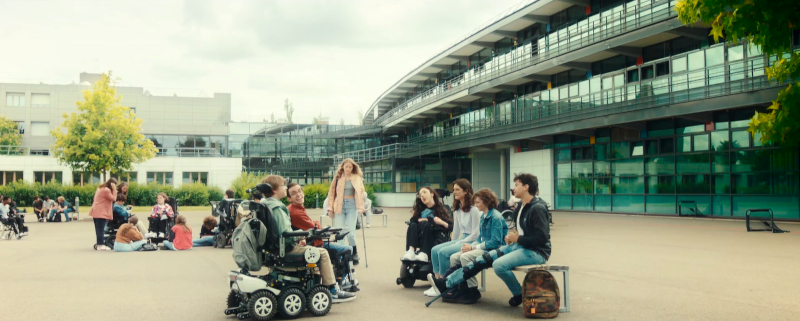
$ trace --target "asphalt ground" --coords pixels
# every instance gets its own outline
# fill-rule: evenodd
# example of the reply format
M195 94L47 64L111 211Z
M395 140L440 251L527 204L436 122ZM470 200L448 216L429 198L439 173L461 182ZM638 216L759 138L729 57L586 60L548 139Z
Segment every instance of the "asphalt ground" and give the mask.
M571 312L559 315L558 319L575 320L799 320L800 313L800 224L778 223L781 227L794 233L745 232L743 221L556 212L552 232L553 253L548 263L570 266ZM3 272L0 320L236 320L223 314L228 287L227 272L236 268L231 249L199 248L181 252L166 251L123 253L93 251L94 231L92 221L65 223L36 223L29 214L30 235L20 240L0 240L0 266ZM507 306L510 294L504 284L490 271L487 276L488 289L478 304L467 306L438 302L426 309L423 293L430 285L419 280L414 288L406 289L396 284L405 238L405 221L409 216L408 209L385 209L389 217L388 227L383 227L380 218L373 216L371 228L366 229L366 250L362 242L362 231L357 231L362 263L356 268L361 290L354 301L335 305L325 320L468 320L524 319L521 309ZM197 233L206 211L185 212L189 223ZM312 218L318 219L320 210L310 210Z

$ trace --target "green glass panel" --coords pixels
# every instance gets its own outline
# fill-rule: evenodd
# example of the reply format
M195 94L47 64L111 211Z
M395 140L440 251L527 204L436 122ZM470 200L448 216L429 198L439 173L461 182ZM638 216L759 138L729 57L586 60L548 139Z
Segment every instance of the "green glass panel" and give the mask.
M676 156L676 166L678 174L691 173L708 173L710 170L710 154L693 154L691 155L682 155Z
M594 196L594 207L595 211L610 212L611 210L611 196L603 195L598 195Z
M639 158L640 159L624 159L616 160L612 162L612 176L636 176L643 175L644 173L643 159Z
M750 134L746 131L733 131L731 134L732 139L731 140L731 145L733 149L742 148L750 148Z
M569 179L558 179L557 182L556 192L559 194L571 194L572 192L572 181Z
M648 195L646 198L646 213L653 214L676 214L676 198L674 195L666 196L652 196Z
M644 177L614 177L612 181L612 194L644 194Z
M593 211L593 195L573 195L573 210L588 211Z
M709 149L709 135L707 134L703 134L701 135L694 135L693 140L693 150L696 151L708 151Z
M682 153L691 152L691 136L685 136L681 137L677 137L677 152Z
M731 190L730 175L728 174L722 174L720 175L714 175L714 194L730 194Z
M715 153L712 162L712 168L713 172L718 173L726 173L730 171L730 153L724 152L722 153Z
M569 178L572 177L571 173L571 169L572 163L562 163L560 164L556 164L556 178L559 179Z
M610 176L611 174L611 163L607 161L595 161L594 164L594 173L595 177L599 177Z
M730 132L726 131L716 131L711 133L711 149L717 151L725 151L730 149L730 140L728 136Z
M712 215L727 216L731 216L731 196L726 195L722 196L720 195L712 196L713 212L711 213Z
M571 210L572 208L572 196L570 195L556 195L555 198L555 208L558 209L567 210Z
M675 173L675 156L667 156L663 157L646 158L646 169L645 173L648 175L671 174Z
M775 218L792 219L799 219L798 215L799 211L798 206L799 201L798 196L747 196L735 195L732 198L733 207L732 205L733 216L744 216L747 209L756 209L765 208L765 203L772 210ZM759 215L763 215L767 213L759 213Z
M595 180L594 178L595 193L598 194L610 194L611 178L596 178Z
M682 213L683 215L692 214L694 213L695 205L696 204L696 212L700 214L706 215L710 214L711 204L711 198L707 195L703 196L697 195L698 196L681 195L677 195L678 203L678 208ZM687 201L694 201L695 204L687 203Z
M647 194L675 194L675 176L651 176L647 178Z
M677 175L677 193L682 194L710 194L710 175L704 174L696 174L694 175Z
M614 212L636 213L644 213L644 196L619 195L615 195L612 199L613 208L612 208Z
M582 177L580 178L589 177L593 177L592 164L593 166L592 162L575 162L573 163L572 164L572 173L573 177Z

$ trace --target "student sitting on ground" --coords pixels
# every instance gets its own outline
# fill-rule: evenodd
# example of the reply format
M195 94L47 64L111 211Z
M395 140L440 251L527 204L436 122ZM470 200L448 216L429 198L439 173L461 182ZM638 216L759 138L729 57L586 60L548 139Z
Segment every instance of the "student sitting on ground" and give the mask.
M517 306L522 303L522 288L512 271L517 266L540 264L545 264L551 253L551 246L547 213L547 205L545 201L534 196L538 191L538 179L533 175L525 173L516 175L514 179L515 184L514 195L520 198L522 202L515 214L514 223L505 239L506 245L485 254L474 262L457 270L444 279L436 279L429 273L429 279L436 287L438 294L459 284L466 278L473 277L485 268L492 267L497 275L508 287L512 295L508 305Z
M33 208L36 215L39 222L44 222L47 214L45 212L44 205L44 201L39 198L39 196L34 196Z
M218 233L216 232L218 223L215 217L211 216L206 216L203 221L200 232L200 238L193 240L193 246L195 247L210 246L214 245L214 237Z
M426 186L419 190L412 209L412 215L409 226L407 230L406 243L407 252L402 258L402 260L427 262L433 246L446 242L448 237L453 229L452 219L450 215L439 197L432 188Z
M276 223L276 228L280 234L292 231L290 214L288 208L279 200L287 196L286 181L282 176L276 175L269 175L261 182L270 184L272 187L272 195L263 195L261 202L271 211ZM327 251L320 251L320 257L318 264L322 279L321 284L329 287L332 295L332 300L334 303L345 302L355 299L355 295L339 288L335 278L333 268ZM297 254L304 253L309 246L306 244L304 239L297 242L291 237L285 239L285 245L286 249L290 249L286 254Z
M165 202L169 199L165 193L162 192L157 195L157 204L153 206L149 221L150 222L149 229L148 238L153 238L155 237L164 238L166 233L168 219L175 217L172 207Z
M175 220L175 226L172 227L170 235L169 240L163 242L164 248L175 251L176 250L186 250L191 249L193 245L192 238L192 230L187 224L186 218L182 215L178 215Z
M62 195L57 198L58 201L55 208L51 209L49 216L49 220L52 221L55 215L59 215L63 213L65 217L65 222L71 221L69 213L74 211L70 203L66 201Z
M138 251L146 242L142 234L137 229L135 226L138 222L138 218L134 216L129 219L127 223L121 225L117 233L114 246L114 252L129 252ZM120 196L124 196L124 194L118 194L118 200Z
M467 266L482 256L489 251L497 249L504 244L503 240L508 232L508 228L502 215L496 209L499 201L494 193L488 189L481 189L473 197L475 207L479 209L482 214L480 218L480 231L478 239L474 242L470 244L462 244L461 250L450 257L450 268L462 266ZM467 278L467 290L463 293L452 293L451 296L461 298L460 302L464 304L472 304L477 303L481 296L480 292L477 287L479 283L475 277Z

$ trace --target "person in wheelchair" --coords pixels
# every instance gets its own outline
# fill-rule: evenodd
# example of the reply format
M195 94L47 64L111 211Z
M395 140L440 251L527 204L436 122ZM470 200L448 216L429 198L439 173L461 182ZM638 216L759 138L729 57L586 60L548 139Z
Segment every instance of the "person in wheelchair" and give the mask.
M358 283L351 265L353 248L347 245L341 244L329 240L316 239L311 245L332 251L332 262L335 267L339 267L337 275L337 280L342 280L340 287L350 292L358 292ZM289 197L291 204L287 207L290 213L291 223L294 229L302 230L321 229L322 227L319 221L312 220L307 213L304 206L305 196L302 189L302 186L297 183L289 183L288 188Z
M146 238L165 238L167 231L168 221L174 218L175 213L170 205L166 203L168 199L167 195L162 192L157 195L157 204L153 206L153 208L149 220L149 232Z
M12 233L16 235L17 239L21 239L22 237L27 235L27 227L24 226L24 218L16 213L16 208L9 205L12 201L11 197L7 196L2 196L0 199L2 199L2 204L0 204L0 222L5 226L10 229L9 233L14 232Z
M279 200L287 196L286 180L281 176L277 175L269 175L263 179L262 183L270 184L272 190L262 191L263 197L260 202L268 208L271 212L276 224L275 229L282 235L287 232L293 232L289 209ZM330 287L330 291L334 302L346 302L354 299L355 295L342 289L338 288L330 258L327 251L320 251L320 255L319 266L322 277L322 284ZM302 239L298 242L291 238L285 238L284 243L285 249L290 249L287 254L303 254L310 246L306 244L305 239Z
M406 242L407 251L401 259L405 261L413 261L428 262L433 246L443 243L449 240L449 236L453 229L453 222L452 218L439 197L432 188L426 186L419 190L412 209L412 214L407 231Z

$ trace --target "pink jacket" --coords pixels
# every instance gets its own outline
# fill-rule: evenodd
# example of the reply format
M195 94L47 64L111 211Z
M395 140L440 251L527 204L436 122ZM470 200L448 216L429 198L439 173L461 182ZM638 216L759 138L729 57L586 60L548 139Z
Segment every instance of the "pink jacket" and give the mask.
M331 205L332 212L330 216L332 220L336 214L342 213L343 204L344 196L343 198L345 184L346 180L344 178L340 178L331 184L328 194L327 199ZM359 176L355 175L351 175L350 180L355 190L355 194L356 208L359 213L363 212L365 207L363 199L363 194L365 189L363 183L363 179Z
M110 220L114 217L112 215L112 210L113 204L116 199L117 195L117 190L112 191L105 187L101 187L96 191L91 208L88 215L93 218Z

